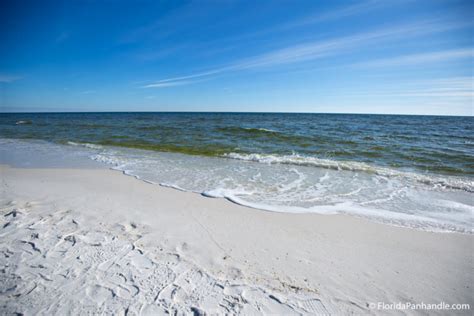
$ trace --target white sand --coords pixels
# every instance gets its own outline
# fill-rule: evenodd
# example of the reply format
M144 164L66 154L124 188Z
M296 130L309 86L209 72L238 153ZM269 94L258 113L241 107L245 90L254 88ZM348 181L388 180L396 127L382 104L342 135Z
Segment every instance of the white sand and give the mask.
M467 303L474 307L473 277L473 236L449 233L431 233L373 223L366 220L340 215L290 214L266 212L239 206L222 199L214 199L149 184L110 170L19 169L2 166L0 170L1 185L0 210L0 314L76 314L80 313L149 314L235 313L246 314L380 314L380 310L368 308L371 302ZM420 311L404 311L408 314L427 313ZM441 315L454 312L438 311ZM470 314L471 310L456 314Z

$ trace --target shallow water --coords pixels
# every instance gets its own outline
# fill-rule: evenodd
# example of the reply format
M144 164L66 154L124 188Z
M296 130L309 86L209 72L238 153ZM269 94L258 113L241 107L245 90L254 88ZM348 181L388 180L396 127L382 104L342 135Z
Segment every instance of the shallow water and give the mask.
M0 120L3 157L8 147L8 152L47 152L49 156L91 159L108 165L145 180L214 197L224 197L237 203L266 210L290 212L345 213L394 224L430 230L472 232L474 205L474 156L473 117L394 116L368 115L300 114L146 113L86 113L82 114L3 114Z

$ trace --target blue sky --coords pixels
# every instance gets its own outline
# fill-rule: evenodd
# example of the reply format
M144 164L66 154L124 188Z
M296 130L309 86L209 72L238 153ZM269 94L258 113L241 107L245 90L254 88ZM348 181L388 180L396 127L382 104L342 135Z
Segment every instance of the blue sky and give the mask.
M474 1L425 0L369 1L238 1L2 1L0 11L1 39L0 60L0 111L240 111L421 114L473 115L473 57Z

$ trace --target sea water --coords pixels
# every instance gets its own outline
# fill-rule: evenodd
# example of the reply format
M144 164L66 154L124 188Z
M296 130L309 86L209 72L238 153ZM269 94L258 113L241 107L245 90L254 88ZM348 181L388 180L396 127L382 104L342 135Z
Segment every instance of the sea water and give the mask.
M334 214L339 213L365 217L385 223L436 231L454 231L472 233L474 214L474 117L460 117L330 114L229 113L56 113L52 114L2 114L0 118L0 158L6 161L8 157L33 163L41 157L49 161L57 159L78 163L85 160L106 165L149 182L198 193L210 197L221 197L237 203L258 209L281 212Z

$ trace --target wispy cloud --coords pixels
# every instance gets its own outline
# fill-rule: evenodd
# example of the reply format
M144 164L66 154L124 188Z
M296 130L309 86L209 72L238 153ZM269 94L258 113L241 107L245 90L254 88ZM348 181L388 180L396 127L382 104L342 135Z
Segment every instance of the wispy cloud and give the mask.
M474 95L473 78L468 76L463 77L456 77L427 80L412 83L412 89L407 89L403 91L399 91L396 95L406 97L431 97L454 98L459 98L472 101Z
M165 80L161 82L156 82L142 87L145 88L161 88L177 86L186 85L196 82L198 81L185 80L187 81L183 80L171 81L171 79L168 80Z
M442 23L438 20L429 20L405 25L352 35L324 41L309 42L292 46L274 51L246 60L235 65L235 68L240 69L250 68L271 65L301 62L331 55L342 54L348 53L349 49L353 49L365 44L369 43L373 44L377 41L388 40L420 36L428 33L434 33L453 29L461 26L461 24L453 22L446 23Z
M406 97L410 98L414 97L425 98L437 98L437 100L446 100L455 98L467 102L472 102L472 98L474 97L473 78L468 76L463 77L453 77L405 82L395 85L391 84L378 86L374 85L369 91L359 91L356 93L346 93L346 96L355 97L371 98L376 97L382 97L395 98Z
M473 78L468 76L463 76L465 77L456 77L436 79L429 80L425 81L421 81L420 84L431 85L436 87L439 89L447 89L454 90L452 89L466 90L470 90L470 91L474 90Z
M357 15L385 7L399 4L409 0L400 0L396 1L384 0L368 0L358 2L352 5L342 5L333 10L311 13L295 20L292 20L251 32L214 40L206 43L207 47L203 54L215 54L215 52L225 51L235 49L235 43L239 43L244 39L253 38L285 31L289 31L310 25ZM196 10L191 4L176 11L165 17L131 31L120 40L121 43L128 43L149 38L153 41L166 37L184 28L188 25L186 21L191 20ZM175 48L167 49L162 49L159 51L143 52L136 55L137 58L145 61L158 59L171 53L175 50L188 47L190 43L180 43ZM177 18L181 22L178 27L174 26L170 27L170 20L174 22ZM208 46L214 42L219 42L219 46L213 49ZM222 45L224 42L231 43L230 45ZM200 27L193 24L193 28Z
M298 19L294 21L290 21L264 29L248 34L240 35L232 39L240 39L259 36L279 32L305 27L312 24L316 24L333 20L337 20L343 18L373 11L373 10L395 4L399 4L403 0L395 1L389 1L369 0L367 1L362 1L352 5L339 7L330 11L313 13Z
M10 83L19 80L23 78L22 76L13 75L5 74L0 74L0 83Z
M85 90L87 91L82 91L81 94L92 94L97 92L94 90Z
M474 58L474 49L470 48L462 48L464 49L449 50L432 52L406 55L390 58L386 58L365 62L354 64L354 66L361 67L386 67L408 65L418 64L422 63L441 62L450 60L459 59Z
M307 42L275 50L259 55L237 61L226 66L220 67L197 73L176 77L166 78L144 86L144 88L157 88L189 84L196 81L190 79L209 77L232 71L236 71L257 68L299 63L336 55L346 54L351 51L365 45L385 40L391 40L410 37L414 37L426 34L440 32L462 27L465 23L445 22L438 20L427 20L420 22L389 28L342 37L331 39ZM458 55L462 53L457 52Z
M209 77L213 75L217 75L224 72L229 71L234 69L234 66L230 66L224 67L214 69L209 71L203 72L182 76L176 77L172 77L156 81L153 83L142 86L142 88L161 88L168 87L185 85L203 81L202 78Z
M288 28L301 26L339 19L347 17L361 14L369 12L389 5L390 4L396 4L397 2L386 1L372 0L367 1L361 1L349 6L342 6L333 10L327 12L317 13L306 17L297 21L285 24L283 28Z

